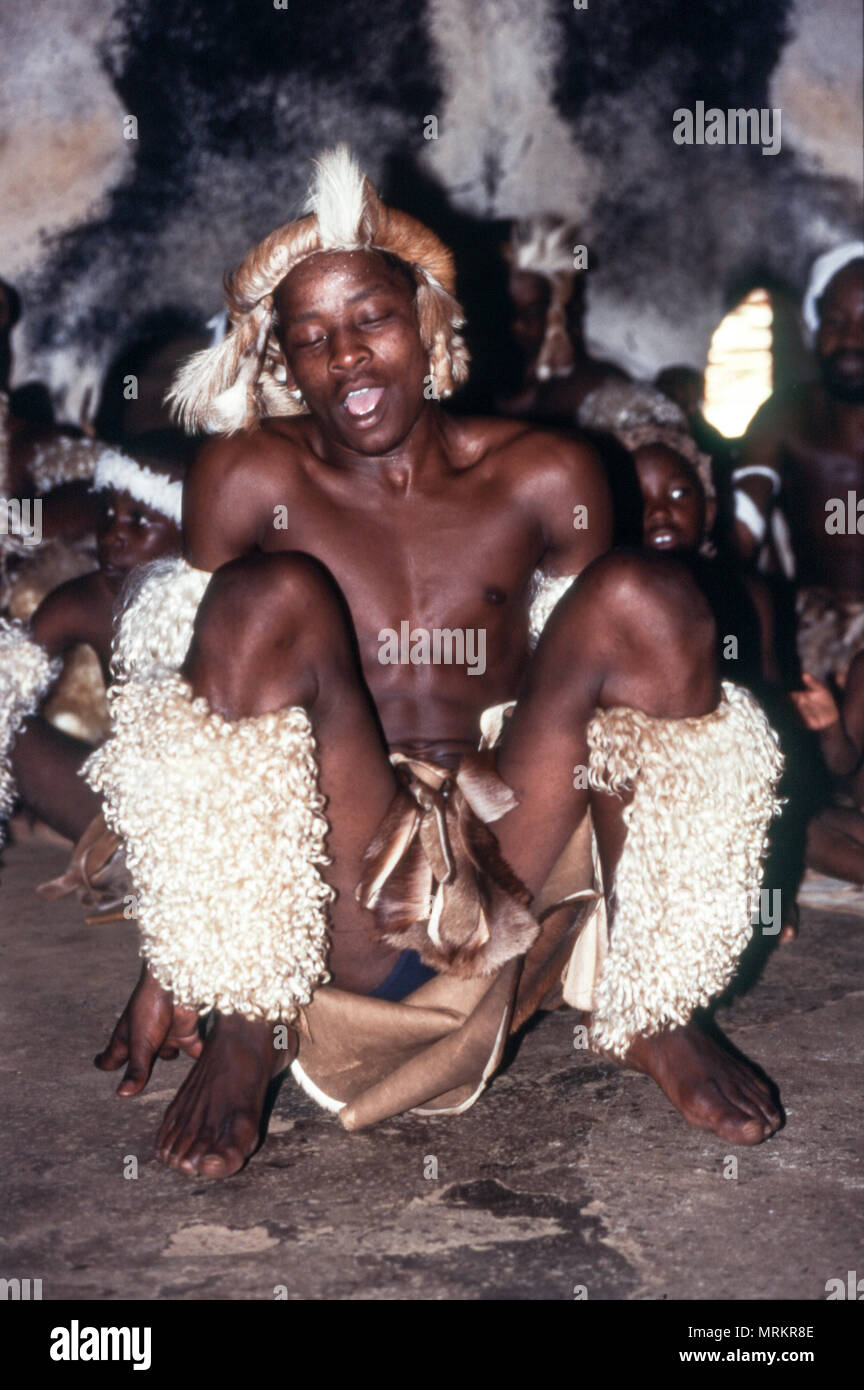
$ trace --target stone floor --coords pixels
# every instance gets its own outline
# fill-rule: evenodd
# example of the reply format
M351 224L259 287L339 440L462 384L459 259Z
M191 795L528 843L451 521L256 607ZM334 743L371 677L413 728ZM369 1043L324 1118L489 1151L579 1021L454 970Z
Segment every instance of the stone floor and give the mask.
M864 1221L861 1102L864 921L847 894L835 912L828 894L804 910L800 941L773 954L755 985L719 1015L732 1038L778 1080L789 1120L783 1132L756 1150L736 1150L684 1126L652 1083L573 1050L573 1014L546 1015L526 1033L514 1058L471 1112L456 1119L402 1118L351 1136L286 1080L275 1103L266 1144L243 1173L221 1186L163 1171L150 1152L158 1121L188 1062L159 1063L147 1091L131 1102L114 1098L112 1080L91 1067L137 973L133 926L86 928L76 905L44 906L31 887L62 868L64 850L33 842L14 846L7 855L0 909L3 1130L0 1138L4 1199L0 1228L0 1277L42 1278L44 1299L274 1299L398 1299L571 1300L579 1287L593 1300L824 1298L826 1281L861 1267Z

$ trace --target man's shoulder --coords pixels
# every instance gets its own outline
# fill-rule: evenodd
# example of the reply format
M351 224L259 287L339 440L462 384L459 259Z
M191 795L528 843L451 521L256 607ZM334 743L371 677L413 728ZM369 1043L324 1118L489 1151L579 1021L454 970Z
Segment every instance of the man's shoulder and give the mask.
M214 436L203 443L196 456L194 467L196 476L204 477L209 481L223 480L239 472L248 478L258 475L266 476L275 468L290 469L299 459L303 451L302 428L299 421L281 419L277 422L264 422L261 428L251 431L244 430L228 435Z
M465 454L469 464L484 459L511 470L521 479L535 483L543 478L572 479L575 471L597 467L597 456L591 444L573 432L539 426L529 422L489 417L478 417L459 421L466 445Z
M201 446L190 472L186 490L190 501L186 504L194 511L202 500L210 508L216 496L231 508L239 507L243 511L290 500L293 482L303 477L302 458L307 454L299 422L281 420L277 422L265 422L263 427L254 431L242 431L226 436L215 436Z
M769 436L780 442L785 438L798 432L806 420L824 406L824 390L819 382L810 381L797 383L774 393L764 401L754 414L745 434L745 443L756 438Z

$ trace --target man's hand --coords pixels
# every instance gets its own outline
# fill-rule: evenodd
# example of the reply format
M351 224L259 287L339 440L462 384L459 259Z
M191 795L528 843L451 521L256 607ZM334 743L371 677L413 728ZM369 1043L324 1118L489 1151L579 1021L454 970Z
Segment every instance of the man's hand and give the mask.
M807 728L813 731L822 731L837 723L840 717L838 707L829 687L806 672L803 676L804 690L790 692L790 696Z
M137 984L124 1011L115 1027L107 1048L94 1059L95 1066L106 1071L113 1071L126 1064L126 1073L117 1091L118 1095L124 1097L136 1095L147 1085L156 1055L166 1060L174 1060L181 1049L192 1057L198 1057L203 1049L203 1042L198 1031L198 1015L194 1009L174 1005L172 993L158 984L145 962Z

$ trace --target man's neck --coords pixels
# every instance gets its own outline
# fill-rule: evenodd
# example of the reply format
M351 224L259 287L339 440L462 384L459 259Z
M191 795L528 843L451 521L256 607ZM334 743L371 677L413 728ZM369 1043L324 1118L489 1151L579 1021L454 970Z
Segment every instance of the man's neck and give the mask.
M448 459L447 437L452 426L444 412L434 402L427 402L423 407L405 437L385 454L373 456L351 450L324 432L314 418L310 422L310 441L314 451L328 466L347 472L355 472L375 479L392 491L405 494L412 492L422 479L441 473Z
M864 401L850 401L841 399L831 394L823 384L821 390L832 432L852 441L864 442Z

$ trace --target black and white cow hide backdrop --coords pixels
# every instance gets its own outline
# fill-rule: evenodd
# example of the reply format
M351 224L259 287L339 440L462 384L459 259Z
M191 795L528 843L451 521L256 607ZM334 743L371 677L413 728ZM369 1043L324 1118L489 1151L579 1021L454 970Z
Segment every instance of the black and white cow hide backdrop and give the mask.
M143 323L161 315L201 325L219 309L222 274L262 235L297 212L315 151L342 139L350 142L386 197L432 221L457 247L462 287L480 353L494 336L498 277L494 252L504 218L530 211L558 211L578 220L589 252L589 339L592 347L644 375L671 361L702 362L714 327L742 285L771 282L798 294L813 255L858 230L861 214L860 2L849 0L584 0L404 0L41 0L0 6L0 121L3 193L0 202L0 274L20 287L27 311L15 337L16 377L46 380L61 414L74 420L101 385L108 363ZM686 147L672 142L672 112L700 101L719 107L781 108L782 149L766 157L759 147Z

